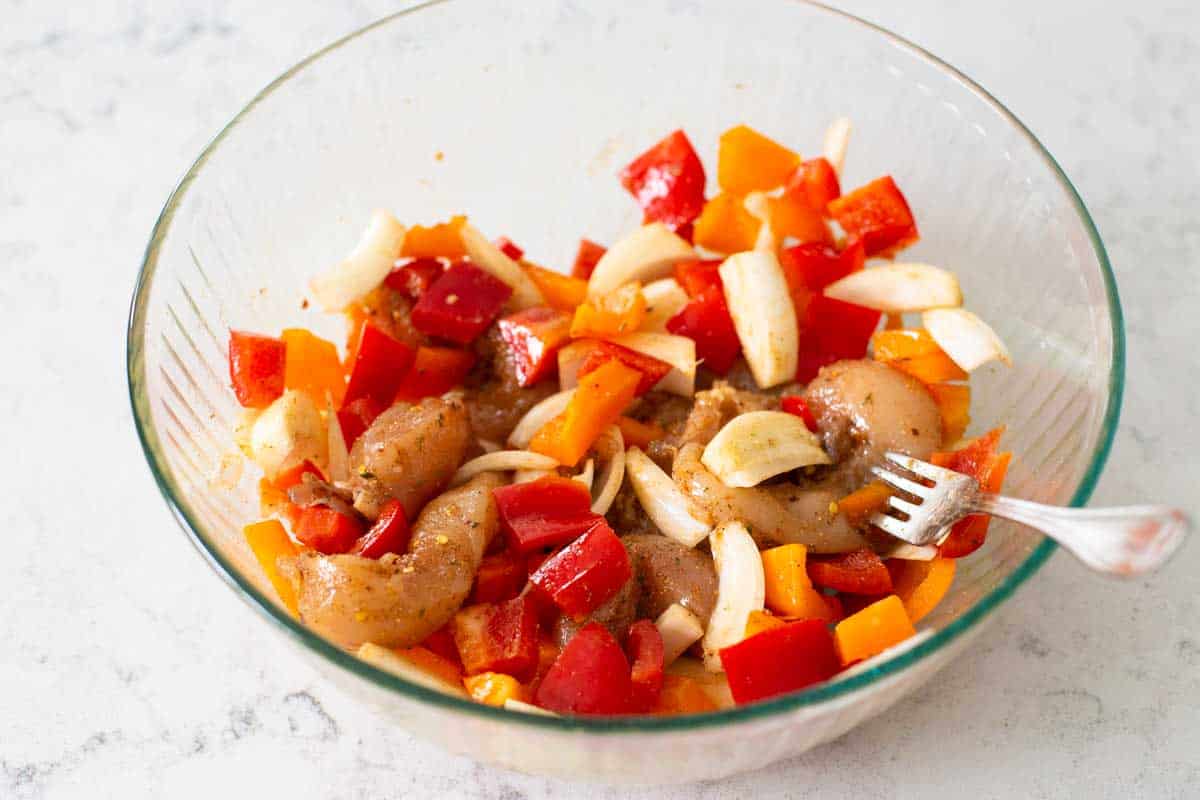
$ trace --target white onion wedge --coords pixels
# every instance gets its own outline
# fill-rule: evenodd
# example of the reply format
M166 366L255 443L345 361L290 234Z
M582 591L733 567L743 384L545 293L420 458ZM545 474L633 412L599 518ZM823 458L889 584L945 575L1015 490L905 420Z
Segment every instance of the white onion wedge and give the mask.
M656 222L643 226L611 246L597 263L589 280L588 295L594 297L607 293L627 283L635 281L644 284L669 275L675 263L697 257L690 244L662 224Z
M776 248L777 241L770 223L769 198L765 192L751 192L743 199L743 206L745 210L760 221L759 233L753 249L774 252Z
M845 117L841 117L834 120L825 133L823 145L823 154L838 176L841 176L850 138L852 128L851 121Z
M561 716L553 712L542 708L529 703L511 698L507 698L504 703L504 708L509 711L543 716L554 717Z
M632 447L626 452L626 469L640 505L650 519L663 534L688 547L694 547L711 533L711 526L693 516L687 500L673 480L651 459L640 448Z
M572 478L584 485L590 492L595 478L595 467L594 460L589 458L586 462L583 470Z
M675 279L670 277L650 282L643 287L643 292L647 305L646 315L639 330L646 332L667 333L666 324L684 308L689 300L687 294Z
M824 296L887 313L919 312L935 308L956 307L962 304L962 294L957 278L947 270L921 263L892 263L859 270L827 286L824 291Z
M891 558L912 561L931 561L937 556L938 550L936 546L930 545L918 546L895 538L881 536L877 537L867 537L872 550L882 558L887 559Z
M308 459L323 469L327 466L328 440L320 411L308 395L296 390L287 390L258 416L251 431L250 445L253 459L269 478Z
M460 231L461 241L471 259L475 264L512 288L513 292L508 304L515 310L520 310L545 303L536 285L516 261L510 258L470 224L464 224Z
M798 326L786 279L774 252L754 251L736 254L726 259L719 268L727 303L744 355L758 386L764 389L793 380L797 370L798 348Z
M338 312L357 299L374 290L390 272L401 252L406 232L405 228L387 210L376 210L357 244L344 260L327 273L311 280L310 286L313 296L325 312Z
M765 601L765 579L760 554L751 536L741 522L729 522L718 527L710 536L710 545L718 577L718 589L716 603L703 642L706 668L714 672L722 671L719 655L720 650L744 639L749 613L762 609Z
M361 645L355 653L359 658L374 666L415 684L450 695L464 698L469 697L461 685L452 684L419 667L393 650L368 642Z
M682 655L689 647L703 636L704 628L699 618L691 611L676 602L662 612L654 622L663 640L664 654L664 667L669 665Z
M328 451L328 472L331 483L339 483L350 479L349 455L340 422L334 409L331 398L328 398L325 419L327 429Z
M517 470L513 472L512 484L518 484L525 483L534 481L544 477L557 474L555 470Z
M508 443L515 448L524 449L528 447L534 436L545 424L565 410L575 392L571 390L557 393L546 398L531 408L516 425L509 436Z
M611 425L601 436L596 445L597 452L606 460L595 480L596 487L593 493L592 512L601 515L606 514L615 499L624 479L626 464L626 456L623 435L617 425Z
M654 388L658 390L686 397L693 396L697 363L696 356L695 341L687 337L665 333L639 332L613 338L613 342L643 354L648 355L670 364L672 369Z
M477 443L485 453L492 453L503 449L501 445L491 440L482 438L477 438Z
M922 316L923 325L933 339L954 362L965 371L969 372L992 360L998 360L1011 367L1012 361L1010 354L1003 342L990 326L972 312L959 308L946 309L936 309L925 311Z
M466 462L456 471L450 482L451 488L460 485L485 472L505 472L521 470L550 470L556 468L558 464L556 460L547 456L525 450L502 450L481 455Z
M722 428L705 447L700 460L724 485L731 487L752 487L769 478L801 467L832 463L817 437L809 430L800 417L781 411L755 411L736 416Z

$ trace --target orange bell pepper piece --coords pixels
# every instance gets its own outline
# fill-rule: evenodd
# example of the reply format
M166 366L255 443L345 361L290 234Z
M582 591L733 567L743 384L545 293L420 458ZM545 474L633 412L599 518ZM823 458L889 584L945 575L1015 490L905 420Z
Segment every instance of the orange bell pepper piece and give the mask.
M871 340L875 359L911 375L926 384L943 383L949 381L966 380L969 376L946 355L926 331L919 329L882 330L875 333Z
M645 450L651 442L664 438L667 434L662 427L654 423L645 423L627 416L621 416L616 423L622 434L626 448L635 446Z
M952 443L961 438L970 422L969 408L970 402L970 389L968 385L936 383L927 385L927 388L937 404L942 417L943 427L943 443Z
M929 561L913 561L894 559L888 560L887 565L892 576L895 594L902 602L910 620L914 623L921 619L934 609L947 593L953 581L956 570L956 560L939 556Z
M550 456L566 466L575 466L606 428L615 423L634 398L641 376L640 372L614 359L606 362L582 378L567 408L563 413L551 420L536 433L530 445L530 450Z
M744 638L749 638L761 632L786 625L787 623L771 614L765 611L756 610L749 613L744 631Z
M529 696L522 685L513 677L504 673L490 672L479 673L462 679L463 685L474 701L484 704L503 708L506 700L511 699L523 702L529 702Z
M873 656L916 634L916 632L900 598L893 594L873 603L838 623L835 628L834 638L843 667Z
M769 549L761 552L765 582L765 600L767 607L778 614L793 620L814 619L832 621L835 617L827 598L813 586L806 569L807 548L800 544L788 544Z
M276 520L267 520L245 526L243 530L243 534L250 548L282 603L294 617L298 614L297 599L293 585L278 571L277 560L282 557L295 557L300 550L288 536L282 524Z
M430 257L461 258L466 252L461 240L460 230L466 222L466 216L454 216L448 222L426 227L415 225L409 228L404 238L401 255L405 257L420 258Z
M419 669L455 687L461 686L463 682L462 670L457 664L425 647L420 645L408 648L397 648L392 651Z
M647 305L639 283L633 282L624 285L602 296L588 300L576 308L570 331L571 338L607 338L635 332L645 318Z
M740 125L724 132L720 137L718 151L718 183L724 191L739 195L758 190L765 191L784 185L802 160L798 154L744 125Z
M525 271L538 288L547 304L558 310L572 312L587 299L587 280L562 274L524 261L522 265Z
M658 715L670 715L700 713L717 710L718 706L713 701L697 680L683 676L666 673L663 677L662 688L657 701L650 713Z
M852 493L843 497L837 501L837 512L843 514L852 525L860 525L865 524L869 517L886 506L892 492L886 484L877 481L866 485Z
M286 344L285 373L285 388L306 392L321 408L327 403L327 394L331 396L335 408L340 407L346 388L346 378L336 346L304 329L285 329L280 336Z
M792 237L802 243L816 243L833 244L833 238L829 228L820 210L813 208L806 197L796 192L786 192L782 196L768 198L768 210L771 227L777 238Z
M694 224L694 240L696 244L719 253L735 253L753 249L762 223L759 219L746 210L740 197L725 192L708 200Z

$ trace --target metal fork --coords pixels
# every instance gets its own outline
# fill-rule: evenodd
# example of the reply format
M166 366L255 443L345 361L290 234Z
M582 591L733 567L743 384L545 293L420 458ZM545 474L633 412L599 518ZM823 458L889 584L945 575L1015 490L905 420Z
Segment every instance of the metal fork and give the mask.
M974 478L898 453L886 453L887 460L932 485L927 485L880 466L872 467L872 472L889 485L916 499L916 503L894 494L889 498L890 511L904 514L906 520L890 514L876 513L870 522L890 534L915 545L925 545L942 540L953 523L972 513L984 513L1025 524L1054 539L1092 569L1113 575L1132 576L1152 571L1166 562L1182 542L1192 524L1181 509L1150 505L1103 509L1062 508L984 492Z

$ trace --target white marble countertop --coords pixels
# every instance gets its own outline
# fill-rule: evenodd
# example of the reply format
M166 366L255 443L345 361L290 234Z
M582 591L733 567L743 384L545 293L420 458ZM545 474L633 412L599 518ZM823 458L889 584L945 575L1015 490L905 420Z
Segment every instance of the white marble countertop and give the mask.
M1200 547L1194 544L1154 580L1117 584L1098 581L1061 553L1004 609L984 645L949 667L933 685L837 742L799 759L722 783L640 793L564 784L486 769L410 738L345 699L286 653L194 554L154 489L132 431L123 370L125 314L142 249L160 204L197 151L254 92L301 56L395 7L384 0L310 0L273 4L243 0L108 0L83 5L0 0L0 324L10 344L0 378L0 438L5 444L0 569L0 798L281 797L610 798L849 797L1196 797L1200 790ZM1199 361L1195 339L1200 329L1200 11L1192 4L1154 0L1129 5L1031 0L984 4L928 0L853 0L840 5L907 36L965 70L1007 103L1058 156L1095 215L1117 270L1129 331L1128 389L1121 429L1095 504L1173 499L1200 517Z

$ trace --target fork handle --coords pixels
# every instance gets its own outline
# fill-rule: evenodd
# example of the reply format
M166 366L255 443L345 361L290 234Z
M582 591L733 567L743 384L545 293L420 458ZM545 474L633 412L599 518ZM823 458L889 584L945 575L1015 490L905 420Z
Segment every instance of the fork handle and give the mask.
M1189 519L1180 509L1150 505L1097 509L1057 507L983 492L975 505L977 510L1027 525L1052 538L1091 568L1114 575L1131 576L1151 571L1164 564L1181 543L1192 525Z

